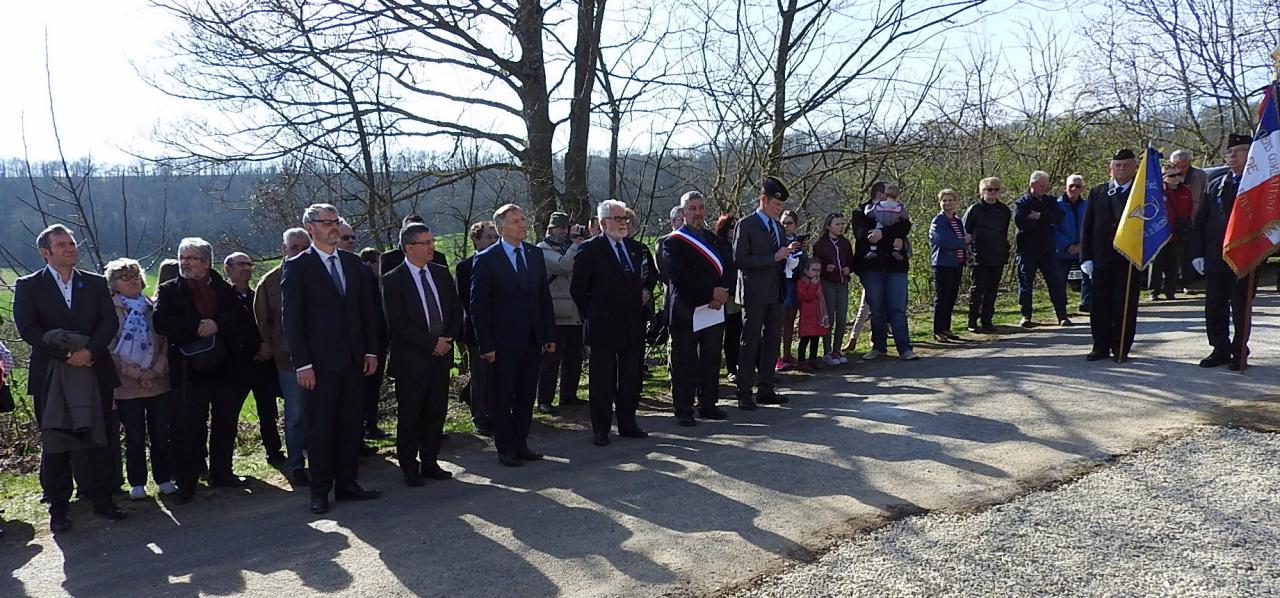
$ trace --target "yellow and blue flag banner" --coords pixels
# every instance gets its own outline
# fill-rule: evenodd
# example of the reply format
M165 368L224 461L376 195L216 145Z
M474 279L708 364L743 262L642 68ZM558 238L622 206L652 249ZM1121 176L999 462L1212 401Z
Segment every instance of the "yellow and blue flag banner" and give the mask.
M1113 242L1114 248L1123 255L1138 269L1145 269L1172 236L1172 225L1168 217L1160 162L1161 154L1153 148L1147 147L1139 164L1133 185Z

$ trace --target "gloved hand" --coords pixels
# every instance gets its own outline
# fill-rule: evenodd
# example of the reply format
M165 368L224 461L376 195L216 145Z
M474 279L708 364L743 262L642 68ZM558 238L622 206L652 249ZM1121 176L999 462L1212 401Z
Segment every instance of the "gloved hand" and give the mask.
M1191 263L1194 269L1201 275L1205 274L1205 258L1193 258Z
M1081 263L1081 270L1087 275L1091 277L1093 276L1094 267L1094 263L1092 260L1088 260Z

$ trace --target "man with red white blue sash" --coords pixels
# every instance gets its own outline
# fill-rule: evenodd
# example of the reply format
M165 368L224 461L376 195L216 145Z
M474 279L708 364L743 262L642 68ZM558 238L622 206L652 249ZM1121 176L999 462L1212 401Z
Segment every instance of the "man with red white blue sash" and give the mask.
M724 322L694 331L694 311L700 307L722 310L734 289L737 274L732 262L731 249L718 236L703 228L706 213L705 198L698 191L691 191L681 196L680 207L684 213L684 226L672 232L660 247L661 270L668 276L670 297L669 326L671 341L671 371L673 402L678 423L683 426L696 426L694 405L697 398L697 415L705 419L725 419L725 412L717 406Z

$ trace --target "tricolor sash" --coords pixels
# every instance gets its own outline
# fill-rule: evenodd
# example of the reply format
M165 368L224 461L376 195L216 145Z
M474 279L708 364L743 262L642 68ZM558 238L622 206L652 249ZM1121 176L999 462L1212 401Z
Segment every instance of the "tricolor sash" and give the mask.
M723 275L724 267L716 252L703 241L700 236L689 230L687 230L687 225L672 232L670 237L680 239L692 247L706 259L712 265L719 275Z

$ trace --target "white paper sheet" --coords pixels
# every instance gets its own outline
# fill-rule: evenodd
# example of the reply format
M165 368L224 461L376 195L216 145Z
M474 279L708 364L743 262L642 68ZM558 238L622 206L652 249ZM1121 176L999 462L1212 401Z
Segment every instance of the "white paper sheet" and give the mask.
M720 324L725 322L725 312L723 308L715 309L710 308L708 303L707 305L696 307L693 313L693 333L709 327Z

